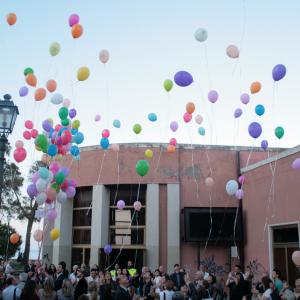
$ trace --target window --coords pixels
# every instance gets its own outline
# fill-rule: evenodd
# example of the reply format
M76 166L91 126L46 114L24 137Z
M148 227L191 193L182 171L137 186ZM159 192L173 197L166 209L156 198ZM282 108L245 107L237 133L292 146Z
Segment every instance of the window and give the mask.
M91 229L73 229L73 244L90 244L91 242Z

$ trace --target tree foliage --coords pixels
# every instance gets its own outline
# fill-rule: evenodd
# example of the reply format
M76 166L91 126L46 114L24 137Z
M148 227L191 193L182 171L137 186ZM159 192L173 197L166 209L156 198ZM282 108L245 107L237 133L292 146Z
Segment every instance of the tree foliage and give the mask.
M9 242L9 238L11 235L12 234L16 232L14 228L10 226L8 228L8 224L0 224L0 257L2 258L6 258L6 252L8 257L9 258L15 256L16 252L19 250L22 243L22 241L21 236L19 241L17 244L13 244Z

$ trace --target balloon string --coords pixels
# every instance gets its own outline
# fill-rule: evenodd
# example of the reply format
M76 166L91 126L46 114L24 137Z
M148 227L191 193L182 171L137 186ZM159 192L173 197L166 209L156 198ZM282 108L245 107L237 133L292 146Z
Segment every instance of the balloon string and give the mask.
M154 177L153 182L154 184L157 176L158 171L161 158L163 148L161 144L160 147L159 154L155 170L155 174Z
M120 178L120 174L119 159L119 151L117 151L117 184L114 200L113 205L114 207L117 199L119 184Z
M213 226L212 211L212 207L213 203L212 202L212 197L211 192L209 189L209 193L210 209L210 228L208 237L206 241L205 246L203 253L203 257L204 257L207 249L208 243L210 239L212 231Z
M234 223L233 234L234 234L233 238L234 242L234 245L237 250L237 257L239 260L239 255L238 251L239 253L238 248L236 242L236 230L237 220L239 209L239 208L237 205L236 212Z

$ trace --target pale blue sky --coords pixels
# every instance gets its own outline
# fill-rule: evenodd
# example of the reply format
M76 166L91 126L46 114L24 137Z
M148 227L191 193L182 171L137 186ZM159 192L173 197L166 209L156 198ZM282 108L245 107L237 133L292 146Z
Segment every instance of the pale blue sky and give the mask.
M24 84L23 69L29 66L33 68L38 79L38 86L43 87L48 79L57 79L58 91L73 102L82 124L81 129L86 138L84 145L98 144L102 129L108 127L112 129L111 142L130 142L141 141L148 142L167 141L173 136L182 142L253 145L253 140L248 136L247 129L250 122L259 120L263 127L263 138L268 139L271 146L291 147L298 144L300 100L299 70L300 36L299 1L232 0L228 1L179 0L69 1L62 0L44 1L14 1L2 0L0 7L1 68L0 83L0 94L10 93L21 112L11 142L21 138L25 119L32 119L39 130L43 119L56 116L57 107L51 104L48 96L42 103L35 103L32 89L30 95L24 98L18 97L18 88ZM197 134L198 126L193 122L186 126L181 119L188 101L195 102L198 113L204 116L204 126L207 132L205 140ZM187 70L194 76L195 82L188 88L175 87L168 95L161 86L166 78L172 78L178 70ZM79 40L72 40L67 18L73 13L78 13L85 32ZM263 87L261 93L253 96L246 107L239 102L240 92L248 92L251 81L260 81ZM287 76L274 88L271 70L278 62L287 65ZM85 65L91 69L91 77L86 81L75 84L77 68ZM227 57L225 51L228 44L234 44L241 48L240 58L237 62ZM31 141L26 143L28 158L21 166L25 172L36 156ZM208 40L203 44L194 40L194 31L202 26L208 30ZM98 61L98 52L104 48L110 51L111 59L105 67ZM50 57L48 49L53 40L61 43L61 53L55 57ZM285 128L285 135L280 142L275 142L273 131L278 124ZM10 27L6 24L5 17L8 12L15 12L18 17L17 25ZM219 101L213 105L207 101L207 93L212 88L219 92ZM260 103L266 106L266 114L259 118L254 113L254 106ZM131 129L133 123L142 123L143 132L136 138ZM244 113L238 123L234 121L233 112L236 107L244 108ZM177 120L180 124L178 132L174 134L168 129L170 120ZM159 120L153 124L146 119L149 112L156 112ZM113 118L119 118L122 124L120 129L112 128ZM93 116L97 113L101 114L102 121L95 124Z

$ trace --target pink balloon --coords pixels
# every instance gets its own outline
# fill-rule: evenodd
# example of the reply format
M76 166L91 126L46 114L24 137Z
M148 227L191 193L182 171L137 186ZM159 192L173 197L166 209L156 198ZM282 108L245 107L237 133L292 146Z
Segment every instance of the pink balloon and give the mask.
M217 91L213 90L209 91L208 95L208 99L211 103L215 103L218 99L219 96Z
M97 122L101 120L101 116L99 114L95 115L94 121L95 120Z
M174 132L176 132L178 128L178 123L176 121L172 121L170 124L170 129Z
M63 102L63 106L67 108L71 105L71 100L67 99L64 99Z
M69 26L72 27L74 25L78 24L80 20L79 16L76 14L72 14L71 16L70 14L69 21Z
M238 189L235 194L236 198L240 200L244 198L244 191L242 189Z
M125 205L125 202L122 200L118 200L117 204L117 208L120 210L124 209Z
M47 219L50 221L54 221L56 219L57 215L57 213L55 209L52 209L48 211L47 214Z
M185 114L184 112L183 118L185 122L185 123L189 123L192 119L192 114L189 114L187 111Z
M240 97L240 101L244 104L248 104L250 100L250 96L246 93L243 93Z
M19 140L17 142L16 140L15 147L18 148L23 148L24 146L24 145L23 141Z
M49 169L53 174L54 175L59 171L60 167L58 163L54 162L52 162L49 167Z
M104 138L108 138L110 136L110 132L109 129L104 129L102 132L102 137Z
M229 45L226 50L227 55L231 58L235 59L239 57L239 50L237 46L233 45Z
M300 266L300 251L298 250L296 251L294 251L292 255L292 260L296 266Z
M295 169L300 169L300 158L298 158L294 160L292 164L292 168Z
M119 144L112 144L111 147L112 150L116 152L119 151Z
M100 61L104 64L107 63L110 57L109 51L105 49L104 49L100 51L99 56Z
M176 146L177 145L177 141L176 138L171 138L169 142L170 145Z
M19 163L25 160L25 159L27 155L27 153L25 149L23 148L19 148L15 149L15 150L13 155L15 160L15 161Z
M28 129L33 129L33 122L31 120L27 120L26 122L25 120L25 128Z
M245 183L245 179L246 179L244 175L240 175L242 176L239 176L238 180L241 185Z
M39 229L38 229L34 232L33 236L35 241L40 242L42 241L43 237L43 231Z
M133 206L136 211L140 211L142 207L142 205L140 201L135 201L133 205Z
M24 139L29 140L31 139L31 132L30 132L26 130L26 131L23 132L23 135Z
M46 190L47 199L51 200L49 201L54 201L56 199L57 193L55 189L50 186L50 188L49 186Z
M205 180L205 185L208 187L212 187L214 185L214 181L212 177L207 177Z
M35 139L36 138L38 134L38 130L34 129L32 129L30 133L32 138Z
M195 122L200 125L203 121L203 117L201 115L197 115L195 118Z

